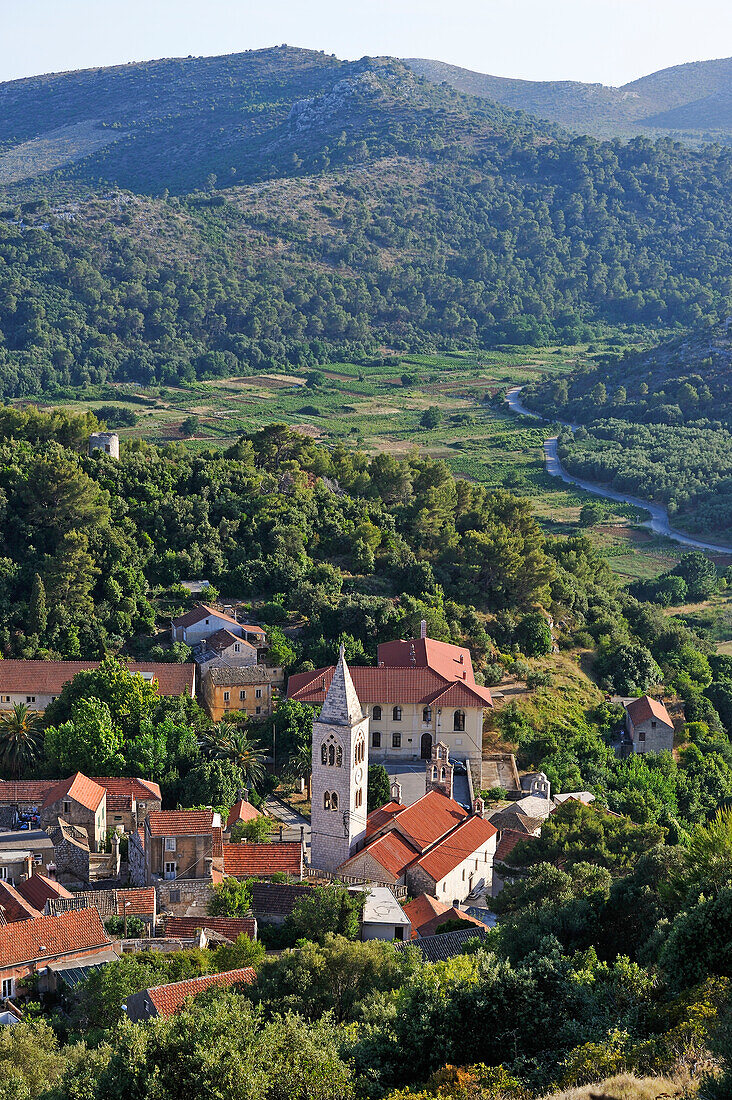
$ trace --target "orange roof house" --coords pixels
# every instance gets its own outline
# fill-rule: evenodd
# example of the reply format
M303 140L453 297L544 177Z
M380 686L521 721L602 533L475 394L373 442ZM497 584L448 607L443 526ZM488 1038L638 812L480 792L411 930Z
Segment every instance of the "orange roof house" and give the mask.
M60 695L64 685L80 672L99 668L100 661L57 661L4 659L0 671L0 709L10 709L15 703L25 703L33 709L41 711ZM144 679L155 682L160 695L167 696L186 694L192 696L195 692L195 664L155 662L130 662L127 666L131 672L140 674Z
M269 843L223 843L222 848L223 865L222 870L225 877L245 878L250 877L266 878L276 873L284 872L301 879L303 872L303 855L302 846L299 841L282 841Z
M186 939L194 937L199 930L210 930L234 942L242 935L254 940L257 938L257 921L252 918L238 918L203 916L187 916L183 917L169 916L165 924L165 934L167 938L177 938Z
M38 872L34 872L30 877L20 883L17 888L18 893L30 904L43 914L47 901L60 898L68 899L74 896L60 883Z
M35 907L9 882L0 880L0 924L4 922L10 923L27 920L41 915L40 911Z
M625 703L627 734L635 753L673 751L674 730L673 722L663 703L647 695Z
M169 1017L180 1011L188 1000L211 988L226 988L253 984L256 980L256 972L251 968L241 968L235 970L213 974L147 989L128 997L125 1007L128 1016L134 1023L157 1017Z
M403 908L410 921L412 929L412 938L422 938L436 934L440 926L448 921L457 920L465 921L466 925L472 924L482 929L488 929L487 925L459 909L455 907L444 903L429 894L422 894L404 904Z
M84 966L110 960L114 957L111 943L104 929L98 911L92 907L50 916L39 916L0 927L0 979L8 982L11 996L22 994L24 979L33 974L40 974L40 990L55 987L55 974L76 961Z
M240 797L231 808L227 819L226 828L227 832L230 832L233 825L238 821L245 822L250 821L262 816L259 810L246 799Z

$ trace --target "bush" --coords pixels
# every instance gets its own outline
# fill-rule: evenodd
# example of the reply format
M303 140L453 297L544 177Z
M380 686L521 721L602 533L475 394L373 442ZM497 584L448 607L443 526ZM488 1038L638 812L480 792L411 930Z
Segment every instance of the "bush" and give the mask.
M127 930L125 934L125 925L124 918L120 916L112 916L105 921L104 925L105 929L109 935L119 938L123 937L132 938L142 938L146 932L146 926L141 918L134 916L128 916L127 921Z

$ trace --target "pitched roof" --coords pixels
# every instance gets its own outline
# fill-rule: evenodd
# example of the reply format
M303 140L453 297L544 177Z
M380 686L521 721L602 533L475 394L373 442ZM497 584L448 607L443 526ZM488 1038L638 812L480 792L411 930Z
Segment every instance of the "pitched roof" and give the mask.
M42 912L47 901L54 898L69 898L73 896L63 885L38 872L34 872L30 877L18 885L17 890L32 906Z
M105 789L81 772L78 772L68 778L59 782L47 791L42 807L43 810L63 799L73 800L91 811L96 812L106 795Z
M80 672L99 668L100 661L56 661L5 659L0 664L0 693L21 693L30 692L41 695L59 695L64 685ZM184 693L193 694L195 667L194 663L130 662L127 666L131 672L156 679L160 695L172 696Z
M253 820L261 815L260 811L247 800L239 799L231 808L227 820L227 829L230 830L233 824L238 821L248 821Z
M541 827L545 818L538 818L530 817L525 814L507 809L493 812L490 816L490 820L498 830L502 832L506 830L519 832L527 836L535 835Z
M448 911L451 907L447 904L440 901L435 897L426 893L422 893L404 904L403 908L410 921L412 928L412 939L416 937L422 927Z
M385 825L392 820L395 815L406 807L402 804L392 800L384 805L372 811L368 814L366 826L366 837L368 838L376 833Z
M439 928L448 921L460 921L486 931L489 927L483 922L454 906L441 905L441 911L437 912L423 920L415 931L413 923L413 939L418 935L423 938L437 934Z
M238 627L241 627L236 619L208 605L202 603L197 605L194 609L180 616L172 621L172 625L176 628L181 627L183 628L191 626L207 618L215 617Z
M647 695L645 695L625 705L626 712L635 726L651 719L656 719L673 728L673 722L664 704Z
M493 705L490 693L486 688L460 681L451 681L428 668L406 668L351 666L349 670L357 696L362 704L405 704L416 703L431 704L440 696L449 691L448 705L471 707L483 707ZM288 682L288 697L313 704L323 703L335 671L335 665L290 676Z
M461 864L495 835L498 831L490 822L476 815L466 820L415 862L436 882L441 881L444 877Z
M400 640L382 643L377 648L377 664L389 667L427 667L449 680L460 679L472 684L474 679L470 650L430 638L416 638L402 641Z
M254 881L252 885L252 909L257 917L286 916L290 914L298 900L309 893L313 887L305 883L291 884L282 883L260 882Z
M11 883L0 880L0 911L7 922L24 921L41 915L39 909L33 906ZM0 956L0 965L2 960Z
M98 911L94 908L86 908L49 916L41 916L0 927L0 968L63 955L73 954L98 947L110 947L111 943L103 927Z
M138 777L93 777L95 782L107 791L108 799L112 797L130 800L134 796L135 800L142 801L153 799L161 800L162 796L159 784L151 780L142 779Z
M521 831L505 830L501 834L494 857L494 862L510 863L510 858L511 854L519 842L527 840L527 834Z
M362 720L364 716L363 710L352 679L344 654L344 648L341 644L338 661L331 678L320 715L318 719L318 724L326 724L339 726L350 727Z
M156 913L156 896L154 887L106 889L78 892L49 900L49 910L55 914L73 909L92 907L96 908L104 920L112 915L121 916L139 916L154 917Z
M146 829L149 828L150 837L164 837L211 834L215 826L220 824L220 815L212 810L191 810L183 811L163 810L151 812L146 819Z
M418 857L419 851L396 831L392 830L370 841L358 852L341 866L346 868L348 863L357 858L366 852L390 874L396 878L400 877L408 866Z
M536 818L542 820L547 817L557 809L556 805L552 800L531 795L528 795L512 803L510 807L507 807L507 812L524 815L526 817Z
M165 936L171 938L192 938L201 928L214 931L233 941L237 940L240 935L244 935L251 939L256 939L257 924L253 918L234 918L203 916L192 916L178 917L172 916L167 918L165 926Z
M235 686L253 684L268 684L271 680L269 669L262 665L232 667L227 666L208 668L205 673L215 686Z
M223 870L225 875L234 877L265 876L280 872L285 872L299 876L301 871L302 849L299 841L283 841L268 843L255 843L223 844Z
M242 968L216 974L211 974L166 985L151 988L146 992L157 1011L158 1016L171 1016L182 1008L186 1000L212 987L228 987L239 984L253 984L256 980L256 973L253 968Z
M39 780L37 781L0 781L0 804L13 804L20 803L41 805L47 793L59 780Z
M413 940L408 943L394 943L394 948L399 951L404 951L410 946L416 946L422 954L424 962L433 963L447 960L461 954L463 946L467 940L474 938L484 939L486 934L485 928L478 925L474 926L470 924L467 928L454 931L430 936Z
M408 838L419 852L423 852L451 830L456 825L467 818L468 814L464 807L437 789L429 792L405 809L396 814L392 819L393 825Z
M256 647L252 645L244 639L234 634L229 630L225 628L221 628L205 640L205 646L206 650L220 652L235 644L242 646L256 653Z

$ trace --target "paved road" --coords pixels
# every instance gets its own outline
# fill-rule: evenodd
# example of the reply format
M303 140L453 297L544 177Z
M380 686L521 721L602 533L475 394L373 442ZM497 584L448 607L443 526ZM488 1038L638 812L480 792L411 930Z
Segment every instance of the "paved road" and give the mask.
M265 799L264 808L269 816L283 823L283 840L300 840L301 834L301 827L304 828L304 834L306 846L309 850L311 828L309 820L302 815L274 796L270 795Z
M571 475L562 465L558 456L558 438L554 436L545 440L544 449L547 472L552 476L561 478L565 483L575 485L593 494L622 503L627 503L650 513L650 519L643 524L656 534L664 536L691 548L732 554L732 546L709 543L691 537L671 527L667 510L662 506L652 502L616 491ZM546 419L534 413L521 403L519 395L522 387L516 385L506 393L506 400L511 411L541 421ZM557 421L575 431L576 426L564 421Z
M384 763L390 778L398 780L402 787L402 803L407 806L411 805L425 795L425 784L426 768L424 762L414 764L398 763ZM453 785L453 798L468 809L470 805L467 776L455 771Z

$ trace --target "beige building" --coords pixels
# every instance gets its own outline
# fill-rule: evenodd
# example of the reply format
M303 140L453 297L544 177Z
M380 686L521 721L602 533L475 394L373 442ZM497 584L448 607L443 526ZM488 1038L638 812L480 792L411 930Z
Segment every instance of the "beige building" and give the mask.
M147 816L143 826L130 836L129 849L130 878L135 886L148 886L160 881L183 879L200 879L211 880L214 857L214 843L216 834L219 849L221 844L221 816L213 810L190 811L154 811Z
M260 718L271 714L277 693L276 682L281 681L282 669L269 669L262 664L249 667L207 667L202 675L201 684L202 702L212 720L216 722L226 718L242 715L248 718Z
M626 730L635 753L672 751L673 747L674 729L673 722L664 704L646 695L625 704L626 720Z
M80 672L96 669L101 662L95 661L53 661L4 659L0 663L0 711L10 710L17 704L24 704L33 710L41 712L60 695L64 685ZM155 682L159 693L164 696L195 695L195 663L186 664L147 662L131 662L127 666L131 672L140 674L146 681Z

